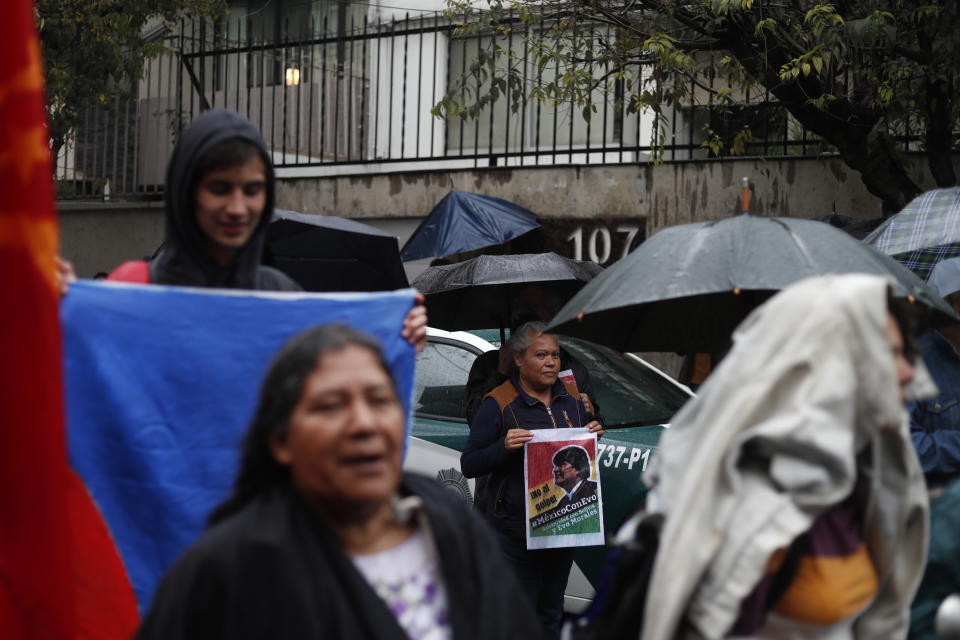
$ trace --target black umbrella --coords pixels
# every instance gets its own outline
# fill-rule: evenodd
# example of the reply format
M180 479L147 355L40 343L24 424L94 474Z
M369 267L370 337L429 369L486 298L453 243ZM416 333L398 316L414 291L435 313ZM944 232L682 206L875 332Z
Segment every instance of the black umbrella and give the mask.
M603 269L594 263L572 260L552 253L532 254L480 256L464 262L427 268L411 284L424 294L431 326L449 330L461 330L503 327L509 325L511 307L516 301L521 288L534 283L565 301Z
M750 311L777 291L804 278L831 273L869 273L895 277L895 295L910 296L936 311L940 321L960 321L948 306L919 279L895 261L838 229L817 221L742 215L719 221L676 226L662 230L586 286L562 308L550 325L551 330L596 341L621 351L713 352L725 348L734 329Z
M283 271L308 291L367 291L392 290L409 286L399 254L399 245L396 237L369 225L345 218L308 214L276 209L268 228L264 262Z

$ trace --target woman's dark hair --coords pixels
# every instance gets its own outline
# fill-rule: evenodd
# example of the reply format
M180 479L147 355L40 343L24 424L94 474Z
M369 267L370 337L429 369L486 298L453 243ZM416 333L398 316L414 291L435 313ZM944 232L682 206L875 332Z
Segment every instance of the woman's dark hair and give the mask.
M903 343L903 352L906 359L914 363L919 354L916 337L918 333L922 331L924 326L929 321L927 308L904 298L897 298L888 292L887 301L888 310L895 320L900 332Z
M330 324L309 329L297 335L284 344L273 359L262 384L258 403L253 420L245 436L239 471L230 497L212 511L207 524L212 525L237 512L262 492L289 481L289 469L275 460L271 447L271 439L286 437L292 412L302 397L306 380L320 365L324 356L351 346L357 346L371 350L395 387L391 370L383 354L380 343L370 335L342 324Z
M255 156L259 156L266 163L263 153L257 145L245 138L231 138L216 144L204 152L197 161L194 173L194 182L198 183L202 177L213 171L241 166Z
M195 194L198 186L206 175L214 171L230 169L244 165L253 157L259 157L263 162L265 167L269 168L270 162L264 151L256 143L241 137L227 139L215 144L200 155L192 175L190 187L190 194ZM267 216L261 216L258 226L262 227L270 222L269 211ZM272 181L268 179L267 184L268 193L272 193L273 188ZM273 196L268 196L269 203ZM195 195L191 195L191 202Z

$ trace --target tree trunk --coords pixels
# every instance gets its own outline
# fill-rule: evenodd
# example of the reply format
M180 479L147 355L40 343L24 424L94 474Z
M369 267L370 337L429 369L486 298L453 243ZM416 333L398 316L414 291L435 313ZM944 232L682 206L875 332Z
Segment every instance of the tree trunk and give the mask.
M51 140L51 154L50 158L51 164L51 169L54 181L57 181L57 161L59 153L63 146L63 142L58 142L54 140Z
M862 182L869 192L881 200L883 216L891 215L899 211L922 190L908 174L901 157L887 133L882 130L882 123L878 122L871 128L841 121L819 111L815 114L808 113L812 107L787 107L801 124L835 146L846 164L860 173Z
M64 118L57 113L53 113L48 109L47 113L48 133L50 137L52 173L56 181L57 159L60 151L65 145L69 129L68 128Z
M953 164L951 149L953 140L953 133L951 125L951 105L949 85L943 80L928 79L925 83L927 114L927 124L926 137L927 159L933 177L938 187L950 187L957 185L957 179Z
M876 113L859 108L846 98L835 98L823 110L810 104L809 99L826 94L825 88L813 77L785 84L776 71L792 57L788 51L774 44L760 52L751 48L748 38L728 38L723 42L753 77L758 79L797 120L803 126L836 147L844 162L859 173L867 190L881 200L884 215L892 215L900 210L922 190L910 177L892 141L881 128L882 124Z

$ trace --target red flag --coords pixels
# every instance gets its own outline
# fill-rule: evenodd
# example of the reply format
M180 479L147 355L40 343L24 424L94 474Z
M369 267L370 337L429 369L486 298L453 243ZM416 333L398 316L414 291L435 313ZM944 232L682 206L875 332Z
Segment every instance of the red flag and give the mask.
M54 266L58 243L48 134L45 121L42 60L35 30L33 0L5 0L0 28L0 289L0 505L0 638L33 639L128 638L138 621L133 593L104 522L79 478L68 466L64 421L58 295Z
M45 125L42 66L31 0L14 0L6 5L0 27L0 195L0 273L3 279L0 294L3 323L0 333L0 456L0 636L11 638L77 638L76 618L71 594L73 562L69 540L68 482L63 420L61 357L54 264L58 240L52 188L48 137Z

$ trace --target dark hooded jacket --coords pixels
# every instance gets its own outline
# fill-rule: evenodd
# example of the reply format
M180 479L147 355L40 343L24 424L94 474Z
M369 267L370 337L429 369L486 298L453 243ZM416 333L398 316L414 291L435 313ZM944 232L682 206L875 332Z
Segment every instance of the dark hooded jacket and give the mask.
M136 640L263 640L339 639L362 640L405 640L406 636L390 610L355 566L332 531L288 484L267 491L214 526L178 560L161 583ZM493 552L498 543L489 529L456 494L433 479L413 474L404 474L400 495L419 495L437 554L448 603L449 622L454 640L534 640L541 635L533 612L501 555Z
M268 151L256 127L237 113L218 108L207 111L192 121L182 133L168 165L166 181L166 234L163 246L149 264L150 283L187 286L293 291L302 289L294 281L278 270L261 264L267 229L273 211L275 194L275 178ZM218 143L238 137L257 146L263 159L266 173L267 195L265 207L257 228L247 243L237 253L232 263L225 266L219 264L207 253L205 236L197 223L194 208L197 164L202 155Z

